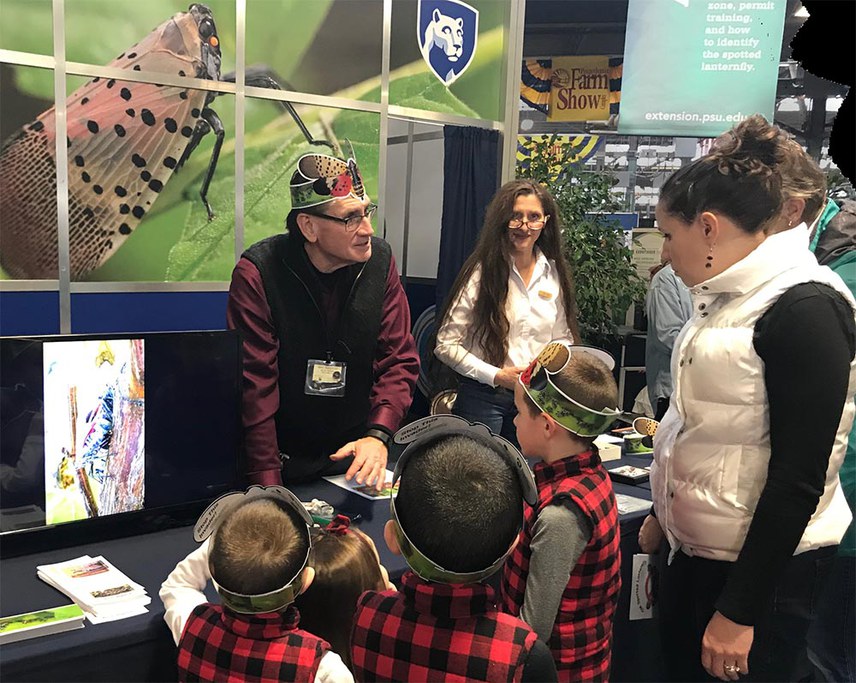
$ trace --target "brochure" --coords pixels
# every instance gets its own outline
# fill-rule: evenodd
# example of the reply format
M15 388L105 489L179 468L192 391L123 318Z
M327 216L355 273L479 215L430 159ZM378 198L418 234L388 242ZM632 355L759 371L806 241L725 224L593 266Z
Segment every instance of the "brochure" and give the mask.
M36 567L38 577L64 593L83 609L87 617L94 623L114 620L145 613L151 600L143 586L133 581L103 557L91 557L86 555L68 561Z
M56 633L83 628L84 612L77 604L67 605L0 618L0 644L5 644Z

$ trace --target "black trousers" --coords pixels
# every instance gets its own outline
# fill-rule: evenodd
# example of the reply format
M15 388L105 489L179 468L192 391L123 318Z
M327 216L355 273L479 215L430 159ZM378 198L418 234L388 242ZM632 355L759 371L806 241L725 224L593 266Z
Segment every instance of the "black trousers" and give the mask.
M806 635L816 613L838 546L831 546L797 555L790 559L770 601L754 626L754 638L749 657L749 675L741 675L741 681L814 681L814 668L808 661ZM713 681L701 665L701 640L708 623L715 611L715 603L724 587L734 563L687 556L678 550L671 565L667 565L668 543L660 550L658 615L667 679L673 681Z

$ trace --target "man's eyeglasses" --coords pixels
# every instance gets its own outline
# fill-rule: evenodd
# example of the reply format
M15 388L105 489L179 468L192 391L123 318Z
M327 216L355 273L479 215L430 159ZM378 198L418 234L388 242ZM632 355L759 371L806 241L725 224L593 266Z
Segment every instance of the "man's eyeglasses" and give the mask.
M364 214L354 214L344 217L334 216L318 212L311 212L311 215L323 218L343 224L347 232L356 231L362 223L363 219L371 220L378 208L377 204L369 204L366 208Z
M508 228L514 230L518 230L527 229L531 231L539 231L544 227L550 216L544 216L543 218L526 220L519 218L514 218L509 221Z

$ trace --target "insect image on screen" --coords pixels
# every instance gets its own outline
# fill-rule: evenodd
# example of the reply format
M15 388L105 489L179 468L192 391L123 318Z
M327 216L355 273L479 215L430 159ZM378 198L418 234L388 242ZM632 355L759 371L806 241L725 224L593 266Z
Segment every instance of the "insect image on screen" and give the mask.
M213 131L216 138L199 194L211 221L216 208L209 203L208 193L225 135L224 127L211 105L220 92L95 77L69 95L67 102L68 203L69 220L69 267L71 279L78 280L106 262L139 225L175 172L181 168L205 136ZM0 150L0 266L14 279L57 279L58 273L55 135L56 110L52 107L4 141ZM195 2L187 11L175 14L106 66L128 70L166 73L183 77L234 82L235 74L221 75L220 43L211 9ZM245 84L281 89L279 80L264 67L248 67L245 72ZM309 144L331 144L314 140L289 102L277 101L294 119Z

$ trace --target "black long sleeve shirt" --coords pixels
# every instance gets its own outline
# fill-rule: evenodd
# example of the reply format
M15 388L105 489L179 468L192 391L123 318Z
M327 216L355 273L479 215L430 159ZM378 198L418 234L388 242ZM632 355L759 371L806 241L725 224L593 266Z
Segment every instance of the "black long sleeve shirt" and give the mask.
M847 396L850 365L856 351L856 327L853 312L845 299L831 287L817 283L805 283L791 288L757 321L754 333L754 348L763 361L769 409L771 451L767 480L760 497L742 549L716 605L718 611L736 623L752 625L770 600L788 560L793 554L823 492L830 455Z

